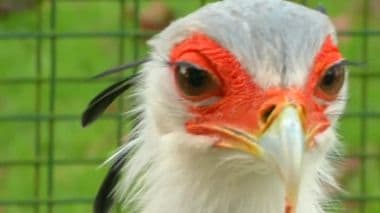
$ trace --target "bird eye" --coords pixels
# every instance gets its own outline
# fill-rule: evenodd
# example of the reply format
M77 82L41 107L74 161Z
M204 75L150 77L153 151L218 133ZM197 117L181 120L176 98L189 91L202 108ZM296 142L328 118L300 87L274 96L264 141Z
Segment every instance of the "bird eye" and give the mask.
M183 62L175 64L175 78L178 86L182 93L190 99L195 100L200 100L208 98L212 96L217 96L221 95L220 83L216 77L209 72L193 65L189 63Z
M323 96L329 100L330 100L334 99L341 89L344 83L345 75L345 66L342 62L338 64L334 65L327 70L322 77L318 85L318 89L324 94Z

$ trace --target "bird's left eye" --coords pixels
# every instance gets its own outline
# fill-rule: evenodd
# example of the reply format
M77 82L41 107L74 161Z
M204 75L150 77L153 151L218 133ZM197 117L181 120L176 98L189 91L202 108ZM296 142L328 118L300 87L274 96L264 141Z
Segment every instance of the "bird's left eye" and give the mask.
M178 87L181 91L188 99L196 101L200 101L209 98L213 96L217 96L221 95L220 84L218 80L214 75L207 71L201 68L199 68L189 63L184 62L180 62L175 64L175 79Z
M342 87L344 83L345 75L345 66L342 62L338 64L334 65L327 70L324 74L319 82L317 87L318 91L317 92L321 93L322 97L328 100L333 100L338 94Z

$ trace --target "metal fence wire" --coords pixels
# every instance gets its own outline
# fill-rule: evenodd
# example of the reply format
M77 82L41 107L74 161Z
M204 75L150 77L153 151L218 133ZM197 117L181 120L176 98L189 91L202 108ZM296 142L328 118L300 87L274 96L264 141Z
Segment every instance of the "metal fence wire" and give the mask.
M143 30L140 23L143 12L153 2L146 0L27 0L12 1L0 0L0 208L0 212L90 212L93 198L107 169L98 167L115 149L129 129L128 120L123 119L122 113L125 108L123 101L119 101L94 125L87 129L82 129L79 124L80 114L92 96L102 88L123 76L93 81L89 81L89 76L111 67L140 59L146 54L145 40L155 33ZM343 201L343 212L380 212L380 147L379 143L380 96L378 92L380 80L380 63L377 58L380 50L380 0L338 0L334 1L322 0L297 1L312 7L324 5L339 29L340 46L346 58L365 64L358 67L352 67L350 73L350 98L347 111L342 120L339 131L342 135L346 152L339 180L347 192L335 195ZM204 0L178 1L172 0L162 0L176 17L183 16L208 2ZM16 3L29 5L22 7L9 7Z

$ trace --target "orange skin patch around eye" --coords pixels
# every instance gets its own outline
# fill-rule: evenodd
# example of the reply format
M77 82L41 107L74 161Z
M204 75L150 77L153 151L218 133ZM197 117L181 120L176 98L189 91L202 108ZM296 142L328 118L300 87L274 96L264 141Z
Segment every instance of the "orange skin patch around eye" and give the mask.
M343 59L331 36L327 37L320 51L317 55L309 78L304 88L271 88L265 91L257 85L249 74L232 54L212 39L205 35L197 32L174 47L170 57L171 63L186 61L207 70L219 79L221 87L222 96L217 102L207 106L197 106L189 105L189 110L194 116L186 122L186 128L188 132L195 134L216 134L201 125L208 124L236 128L254 134L259 134L263 127L261 116L268 106L281 104L287 102L300 106L306 115L304 127L311 137L324 130L330 125L327 116L323 113L327 106L317 102L314 96L324 99L323 95L316 93L316 87L321 78L328 67ZM178 91L180 95L182 91Z
M314 87L315 89L315 96L328 101L332 101L336 99L336 94L335 96L331 96L318 89L317 85L327 69L338 62L340 62L343 58L342 54L339 51L338 47L335 45L331 36L328 36L325 41L319 54L316 56L312 72L312 74L309 80L310 86Z
M260 105L259 101L264 92L252 80L251 76L245 71L234 57L226 50L214 41L202 34L195 34L175 47L171 55L171 61L175 62L184 60L197 65L206 69L218 77L222 85L223 97L213 105L200 107L189 106L191 112L195 115L193 119L188 121L186 125L189 132L197 134L207 134L209 131L197 126L208 122L216 125L230 126L229 125L249 131L253 129L257 126L257 116L255 111ZM189 51L193 53L192 57L183 57L189 55Z

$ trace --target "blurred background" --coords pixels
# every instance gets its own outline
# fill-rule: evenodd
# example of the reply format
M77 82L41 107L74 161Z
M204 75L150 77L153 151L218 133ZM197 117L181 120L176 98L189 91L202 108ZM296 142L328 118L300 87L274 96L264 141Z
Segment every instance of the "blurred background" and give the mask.
M121 113L126 107L122 100L117 101L98 122L86 129L80 127L80 115L90 99L104 87L123 77L119 75L99 80L89 80L89 77L109 68L143 58L147 55L146 40L163 28L174 19L185 15L211 1L200 0L39 0L0 0L0 213L34 212L91 212L92 200L107 170L98 166L118 147L130 128L128 120L124 119ZM323 5L339 30L340 47L346 58L365 65L350 68L350 97L347 111L340 124L339 131L342 135L346 159L341 162L339 180L346 193L335 193L336 198L343 200L343 209L335 212L371 213L380 212L380 58L380 0L300 0L299 2L314 8Z

